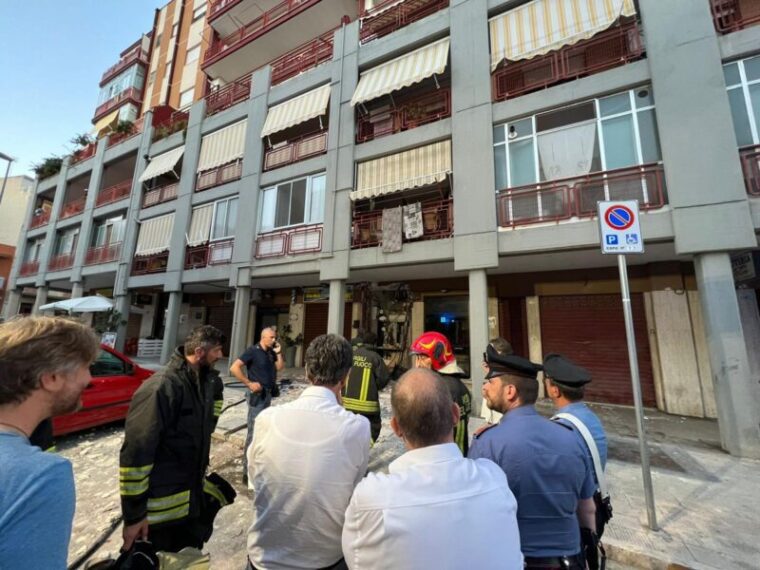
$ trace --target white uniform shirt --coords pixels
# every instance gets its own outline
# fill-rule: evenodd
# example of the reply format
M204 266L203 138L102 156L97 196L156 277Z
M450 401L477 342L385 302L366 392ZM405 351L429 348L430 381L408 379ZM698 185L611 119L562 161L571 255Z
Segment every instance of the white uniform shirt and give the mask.
M490 460L471 460L463 458L455 443L448 443L409 451L389 465L389 474L372 473L358 485L347 510L342 540L345 559L351 570L375 570L384 568L402 570L523 569L523 564L516 515L516 501L508 486L505 473Z
M253 565L262 570L280 570L296 568L318 568L332 565L342 558L341 535L345 511L355 487L366 473L370 447L370 427L367 419L343 409L332 392L324 387L313 386L306 389L296 401L264 410L257 418L252 442L248 450L249 478L253 488L253 522L248 535L248 555Z

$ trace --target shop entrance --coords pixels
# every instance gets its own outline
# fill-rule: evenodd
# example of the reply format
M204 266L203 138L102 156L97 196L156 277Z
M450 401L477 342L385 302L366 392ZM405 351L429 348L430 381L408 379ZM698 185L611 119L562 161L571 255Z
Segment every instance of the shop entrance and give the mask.
M453 345L458 364L469 376L470 372L469 352L470 344L468 308L468 297L464 295L452 295L448 296L425 296L424 301L424 327L425 331L436 331L446 336Z

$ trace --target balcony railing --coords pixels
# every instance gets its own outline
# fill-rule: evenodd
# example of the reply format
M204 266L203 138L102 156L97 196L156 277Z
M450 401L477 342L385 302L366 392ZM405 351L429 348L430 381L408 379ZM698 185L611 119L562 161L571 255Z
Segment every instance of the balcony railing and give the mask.
M108 139L107 148L109 148L118 144L141 133L143 128L144 122L142 118L141 118L134 122L132 128L128 131L111 134Z
M124 199L130 194L132 185L132 180L130 179L111 186L100 191L96 198L96 207L98 207Z
M259 234L256 240L255 258L260 259L322 251L323 224L316 224L288 229L267 232Z
M34 229L48 224L50 219L51 213L50 211L44 211L40 213L33 215L30 224L30 229Z
M148 63L148 56L147 52L143 51L141 46L137 46L136 48L122 58L115 64L103 73L100 83L101 87L109 80L128 67L135 62L139 61L147 65Z
M760 196L760 145L741 148L740 153L744 175L746 188L748 193L753 196Z
M212 0L209 6L207 19L211 21L223 12L235 5L240 3L242 0Z
M357 119L357 132L356 137L357 143L369 141L379 137L396 133L410 129L451 116L451 96L450 88L446 87L408 99L397 101L395 108L388 106L371 110Z
M52 257L49 263L48 267L48 271L55 271L67 269L72 267L74 263L74 259L75 255L72 253L66 254L59 255Z
M179 182L175 182L152 190L145 191L142 207L145 208L161 203L176 199L179 186Z
M247 75L233 82L211 92L205 96L206 104L206 116L210 116L233 106L238 103L247 99L250 93L252 82L252 75Z
M138 103L142 102L142 95L141 91L133 87L131 87L98 106L95 111L94 120L97 120L108 114L109 112L118 107L123 103L128 100Z
M76 215L84 211L86 202L86 196L83 197L64 204L60 218L63 219L71 217Z
M711 6L715 27L719 33L724 34L743 29L760 23L760 3L755 0L711 0Z
M360 40L362 44L389 34L429 15L446 8L449 6L449 0L406 0L398 4L392 5L397 0L387 0L364 12L361 19Z
M300 46L271 62L271 85L276 85L332 59L334 38L334 29Z
M167 118L157 123L154 121L153 142L155 142L177 132L182 131L186 128L189 118L189 113L184 111L172 111Z
M643 56L644 48L637 23L633 20L600 33L590 39L549 53L544 56L516 62L507 62L495 71L492 78L494 101L504 100L560 83L626 64Z
M117 242L115 243L98 247L92 247L87 250L85 257L85 265L91 265L104 263L118 260L121 252L122 242Z
M39 269L39 261L29 261L21 264L19 271L19 276L28 276L33 275L38 273Z
M209 265L225 264L231 262L234 243L234 238L211 242L200 246L190 247L186 247L185 269L192 269L203 268Z
M289 142L282 146L266 150L264 161L264 170L269 170L300 161L310 157L319 155L326 152L328 132L326 130L318 133L307 135Z
M163 252L147 256L136 256L133 262L131 274L134 275L140 275L165 272L167 266L169 254L168 250Z
M196 193L240 178L242 174L242 160L239 159L235 161L218 167L214 169L201 172L197 174Z
M85 160L92 157L96 154L97 147L97 143L93 142L84 147L73 152L71 162L72 165Z
M423 235L413 239L402 238L403 243L447 238L453 236L453 201L451 197L445 199L429 200L422 203ZM355 212L353 216L352 231L352 248L356 249L377 246L382 243L382 208L369 212Z
M660 208L667 203L663 168L661 164L649 164L640 166L595 173L575 178L558 180L503 190L497 194L497 204L499 225L503 227L511 227L564 220L576 217L594 217L597 212L597 202L603 200L638 200L640 210L651 210Z

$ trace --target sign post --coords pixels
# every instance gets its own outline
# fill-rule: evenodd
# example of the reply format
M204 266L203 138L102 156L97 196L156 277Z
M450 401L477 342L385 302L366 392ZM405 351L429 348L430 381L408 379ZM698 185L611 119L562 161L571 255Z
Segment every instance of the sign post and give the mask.
M647 511L648 525L651 530L658 530L655 507L648 448L646 438L643 410L643 402L638 363L626 259L626 254L639 254L644 252L643 240L639 222L638 200L627 201L598 201L598 215L600 223L601 246L603 254L617 254L626 332L629 361L637 424L645 499Z

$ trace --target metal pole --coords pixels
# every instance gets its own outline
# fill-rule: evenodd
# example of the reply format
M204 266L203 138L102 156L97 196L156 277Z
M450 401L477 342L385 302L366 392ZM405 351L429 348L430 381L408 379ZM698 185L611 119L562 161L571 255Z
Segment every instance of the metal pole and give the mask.
M648 525L651 530L658 531L654 500L654 495L651 475L648 446L647 445L644 421L642 397L632 312L626 260L625 255L618 255L618 264L620 277L622 298L624 313L630 369L636 415L644 491L647 511Z

